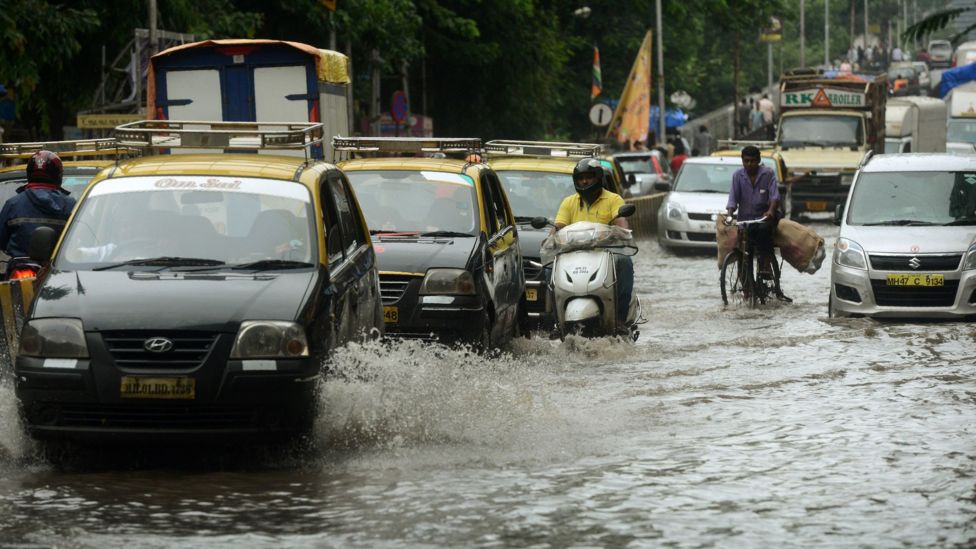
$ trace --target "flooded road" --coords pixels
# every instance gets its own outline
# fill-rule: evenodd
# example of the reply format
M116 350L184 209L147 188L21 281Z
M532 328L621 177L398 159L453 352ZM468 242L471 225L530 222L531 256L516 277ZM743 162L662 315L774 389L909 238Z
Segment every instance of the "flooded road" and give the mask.
M973 546L976 534L976 324L963 322L919 323L826 318L830 256L819 273L807 276L785 266L783 286L796 303L754 310L722 308L714 256L675 257L647 241L636 259L637 286L650 318L635 346L608 340L558 342L538 339L518 342L509 354L490 360L417 343L347 348L338 356L339 367L357 380L324 383L316 451L310 456L256 454L227 465L118 467L95 463L85 470L58 471L37 460L16 421L10 382L0 387L0 546L163 547L178 545L218 547L571 546ZM831 246L837 232L833 225L813 224Z

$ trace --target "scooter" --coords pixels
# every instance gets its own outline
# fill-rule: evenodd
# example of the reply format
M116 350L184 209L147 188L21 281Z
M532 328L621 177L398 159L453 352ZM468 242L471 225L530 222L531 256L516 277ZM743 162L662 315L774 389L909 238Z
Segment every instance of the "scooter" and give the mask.
M577 222L554 233L542 244L543 263L552 265L552 275L549 283L552 309L555 314L556 323L561 339L573 334L588 337L600 337L624 334L636 342L639 335L638 325L644 322L640 302L636 294L632 296L630 303L624 305L629 309L624 325L618 326L616 290L617 276L614 254L633 256L638 251L630 231L614 225L586 222ZM618 217L629 217L637 209L629 204L620 208ZM552 223L541 217L532 220L532 226L540 229Z

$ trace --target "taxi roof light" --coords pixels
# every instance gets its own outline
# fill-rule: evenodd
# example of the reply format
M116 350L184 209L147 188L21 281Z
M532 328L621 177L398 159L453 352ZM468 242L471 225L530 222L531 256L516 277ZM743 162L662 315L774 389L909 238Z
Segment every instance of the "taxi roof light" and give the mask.
M323 143L324 127L322 123L267 122L182 121L176 120L145 120L121 125L116 128L116 139L125 146L136 148L206 148L239 150L276 149L305 150Z
M539 157L580 158L593 157L603 153L604 149L603 145L587 143L550 142L509 140L493 140L485 143L485 149L488 154L504 156L532 156Z
M481 138L421 138L347 137L337 136L332 139L333 148L337 151L396 153L402 153L467 152L480 150L482 147Z

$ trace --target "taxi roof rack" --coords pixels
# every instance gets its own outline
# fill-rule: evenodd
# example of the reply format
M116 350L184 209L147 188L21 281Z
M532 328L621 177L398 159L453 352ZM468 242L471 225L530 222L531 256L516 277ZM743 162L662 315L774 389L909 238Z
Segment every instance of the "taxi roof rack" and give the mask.
M308 156L310 147L323 144L324 125L320 123L272 122L183 121L175 120L144 120L116 126L115 137L122 145L135 148L192 148L234 150L270 149L275 150L304 150Z
M130 154L134 152L131 148L121 145L116 138L101 138L97 139L90 139L55 141L0 143L0 159L8 160L17 159L27 160L35 153L41 150L46 150L56 153L63 159L85 156L120 156Z
M331 142L335 151L395 153L459 153L482 150L481 138L419 138L397 137L349 137L335 136Z
M488 154L518 156L557 157L585 158L597 156L604 151L603 145L587 143L551 142L508 140L493 140L485 143L485 149Z

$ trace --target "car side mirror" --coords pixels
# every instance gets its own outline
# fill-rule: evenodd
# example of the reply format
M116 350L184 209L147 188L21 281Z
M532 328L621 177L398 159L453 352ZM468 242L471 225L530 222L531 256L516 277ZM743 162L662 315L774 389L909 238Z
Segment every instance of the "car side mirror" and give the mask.
M665 192L671 192L671 183L664 181L660 181L654 183L652 187L654 191Z
M538 229L542 229L549 225L550 223L548 219L544 217L536 217L531 220L530 224L533 228Z
M633 186L637 184L638 182L635 174L632 173L627 175L627 182L628 186Z
M838 204L835 208L834 212L833 221L832 219L834 225L840 225L843 217L844 209L844 204Z
M28 246L28 255L31 260L43 265L50 261L58 236L58 234L53 228L42 226L35 229L31 235Z
M625 204L619 208L617 217L621 217L624 218L632 216L636 211L636 206L632 204Z

